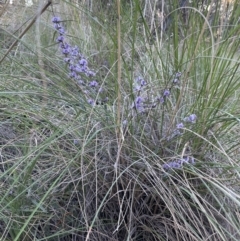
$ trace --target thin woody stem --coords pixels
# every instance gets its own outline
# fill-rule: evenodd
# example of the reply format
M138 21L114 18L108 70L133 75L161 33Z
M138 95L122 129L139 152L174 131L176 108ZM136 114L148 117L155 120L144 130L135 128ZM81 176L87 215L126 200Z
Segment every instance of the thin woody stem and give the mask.
M19 41L27 32L36 21L41 14L45 12L48 7L52 4L52 0L48 0L48 1L44 7L39 11L28 25L22 32L18 37L12 44L9 48L8 50L4 55L0 61L0 65L3 61L14 47Z

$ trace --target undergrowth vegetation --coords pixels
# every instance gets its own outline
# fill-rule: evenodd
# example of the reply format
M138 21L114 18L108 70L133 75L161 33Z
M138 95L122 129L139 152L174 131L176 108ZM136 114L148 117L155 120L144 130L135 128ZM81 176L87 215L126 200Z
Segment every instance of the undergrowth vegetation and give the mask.
M0 184L0 240L81 240L98 241L109 240L214 241L240 241L240 201L239 182L240 178L239 97L240 84L239 71L239 40L240 26L239 22L240 8L238 1L223 1L205 0L200 3L172 0L153 1L133 0L104 2L82 1L78 5L61 0L59 5L54 3L37 20L22 38L14 37L18 42L1 62L0 85L1 106L0 139ZM8 50L5 40L1 39L1 59ZM43 0L39 2L38 11L43 7ZM8 30L5 35L12 35Z

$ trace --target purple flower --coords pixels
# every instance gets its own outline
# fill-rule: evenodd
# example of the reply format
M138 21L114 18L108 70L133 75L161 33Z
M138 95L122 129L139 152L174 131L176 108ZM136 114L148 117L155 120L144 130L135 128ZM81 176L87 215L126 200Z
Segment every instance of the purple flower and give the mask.
M163 104L164 103L164 99L161 95L161 97L157 97L156 100L159 102L161 103L159 104Z
M184 121L192 123L196 123L197 116L195 115L197 114L191 114L191 115L185 118L184 117Z
M181 167L185 164L195 164L195 162L194 157L190 156L186 156L180 159L177 159L173 161L163 164L162 166L165 170L174 169L178 169L183 168Z
M73 49L72 47L71 55L74 56L78 56L79 54L79 50L77 46L76 45Z
M86 73L87 76L89 77L93 77L97 74L96 73L90 70L89 69Z
M58 28L58 31L60 35L64 35L65 34L65 30L62 26Z
M180 169L182 167L181 164L176 161L171 161L173 162L169 162L164 164L163 165L162 167L167 170L170 169Z
M60 46L62 50L62 52L64 55L68 55L69 54L71 50L71 46L70 45L66 43L62 43Z
M165 97L168 97L170 94L170 90L169 89L165 89L163 93L164 98Z
M77 76L76 72L72 71L69 73L69 77L72 78L76 79L77 77Z
M78 145L80 143L78 139L74 139L73 141L74 145Z
M182 74L181 72L177 72L175 75L176 78L180 78Z
M61 17L56 17L56 16L52 18L52 22L55 23L59 23L61 21L60 18Z
M78 79L77 83L80 85L84 85L84 81L80 79Z
M134 91L138 92L147 84L145 80L141 77L137 77L135 81L135 84Z
M58 35L57 42L59 43L64 41L64 38L61 34L59 37Z
M147 84L145 80L141 77L137 77L136 82L137 84L141 86L145 86Z
M175 85L179 83L179 79L178 78L174 78L176 79L173 79L173 84L175 84Z
M64 62L71 64L69 63L71 63L71 59L67 57L65 59L64 57Z
M143 104L144 100L144 98L140 96L136 97L136 98L134 102L133 107L135 107L138 111L143 112L144 110Z
M79 73L85 72L84 71L83 67L77 64L75 67L75 71Z
M88 99L87 102L91 105L93 106L94 104L94 100L92 99Z
M99 93L102 93L104 90L101 86L98 90Z
M82 66L82 72L83 72L87 75L88 70L87 66Z
M62 49L62 53L65 55L68 55L70 51L68 50L70 49Z
M61 24L57 23L55 23L54 26L55 29L57 30L61 28L62 27Z
M98 86L98 82L94 80L90 82L89 85L89 86L94 88Z
M176 136L182 135L182 134L179 129L175 129L173 132L172 138L171 136L169 140Z
M76 70L76 69L75 65L71 64L69 66L69 70L72 71L72 72Z
M141 90L142 86L140 85L136 85L134 88L135 93L136 92L139 92Z
M178 123L176 127L178 128L176 129L180 129L184 128L184 124L181 122L182 123Z
M140 96L138 96L135 101L136 104L139 105L143 103L144 99Z
M87 60L83 58L79 61L79 64L82 66L87 66L88 64Z

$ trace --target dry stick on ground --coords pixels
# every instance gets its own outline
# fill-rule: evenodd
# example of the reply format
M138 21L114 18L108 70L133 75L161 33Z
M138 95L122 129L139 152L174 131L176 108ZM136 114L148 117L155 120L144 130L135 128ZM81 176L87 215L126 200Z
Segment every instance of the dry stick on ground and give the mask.
M7 57L10 52L19 41L27 32L36 21L41 14L45 12L48 7L52 4L52 0L48 0L48 1L44 7L40 10L28 25L22 32L20 35L13 43L9 48L7 52L5 54L0 61L0 65L6 57Z

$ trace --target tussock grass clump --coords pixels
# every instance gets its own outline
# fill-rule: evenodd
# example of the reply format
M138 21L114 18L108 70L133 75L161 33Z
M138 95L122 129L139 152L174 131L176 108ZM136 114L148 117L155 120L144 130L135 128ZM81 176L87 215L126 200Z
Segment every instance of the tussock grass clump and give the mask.
M0 85L1 105L0 142L1 166L0 232L2 240L170 240L240 240L239 153L239 54L238 37L239 29L238 18L240 10L238 2L228 3L226 19L222 20L221 9L214 1L203 1L202 5L179 5L177 1L167 1L165 9L162 0L159 6L146 1L134 0L105 6L101 4L80 3L76 5L65 1L53 6L52 11L43 14L1 63ZM160 13L167 17L158 22ZM116 13L106 20L107 13ZM1 56L7 51L2 49Z

